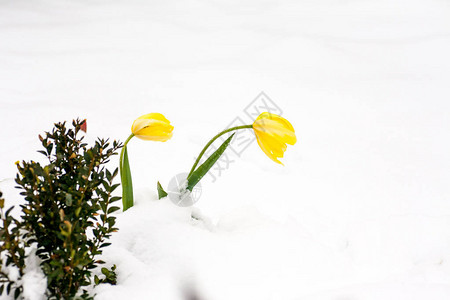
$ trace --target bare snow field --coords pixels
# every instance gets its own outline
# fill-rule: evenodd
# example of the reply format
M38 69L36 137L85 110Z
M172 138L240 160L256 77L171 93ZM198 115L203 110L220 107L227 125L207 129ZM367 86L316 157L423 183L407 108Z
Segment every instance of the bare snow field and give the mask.
M92 143L97 136L125 141L134 118L150 112L162 112L175 127L173 138L164 144L133 139L128 148L137 205L124 213L116 213L119 232L112 236L112 246L106 248L102 259L118 267L118 285L101 285L94 290L99 300L127 299L270 300L379 300L450 299L450 2L445 0L362 0L232 1L57 0L0 0L0 187L9 206L22 201L14 187L15 160L40 160L38 134L50 130L55 122L81 117L88 120L87 140ZM246 123L253 122L247 113L263 102L251 102L263 91L295 128L298 144L288 147L282 166L269 160L254 141L238 155L227 149L229 161L202 180L202 196L193 207L181 208L166 199L157 201L156 181L166 186L174 175L189 171L197 154L211 137L239 118ZM25 299L44 300L45 279L31 260L26 280ZM117 156L110 164L110 170L118 166ZM192 212L201 220L191 219Z

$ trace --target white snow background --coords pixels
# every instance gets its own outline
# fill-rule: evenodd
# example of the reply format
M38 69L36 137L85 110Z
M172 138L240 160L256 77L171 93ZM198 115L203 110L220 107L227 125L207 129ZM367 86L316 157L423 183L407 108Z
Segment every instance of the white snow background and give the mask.
M136 206L116 216L120 231L112 237L112 245L105 250L103 259L118 266L118 286L98 286L96 299L196 299L207 300L254 299L330 299L343 300L390 299L450 299L450 2L443 0L366 0L230 1L59 0L0 0L0 187L9 206L22 201L14 187L15 160L43 160L37 135L50 130L55 122L87 117L87 140L92 143L97 136L125 140L135 117L151 112L162 112L175 126L173 138L164 144L133 139L128 146L134 185ZM265 91L296 129L298 144L287 148L283 166L273 163L254 142L213 182L207 175L202 181L203 191L200 201L190 208L179 208L166 199L157 202L156 183L159 179L165 187L175 174L189 171L196 155L210 138L236 118L261 91ZM32 259L26 279L25 299L42 300L43 279ZM205 221L191 220L192 210ZM117 156L108 167L113 170L118 164Z

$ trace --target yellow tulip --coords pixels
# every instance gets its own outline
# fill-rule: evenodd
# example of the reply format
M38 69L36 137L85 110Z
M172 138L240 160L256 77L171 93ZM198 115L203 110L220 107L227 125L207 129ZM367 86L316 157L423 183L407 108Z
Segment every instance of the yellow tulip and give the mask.
M268 157L278 163L283 164L277 159L283 157L287 144L294 145L297 140L293 126L285 119L280 116L268 112L264 112L251 124L237 126L226 129L220 132L211 139L202 150L198 156L187 177L187 190L192 191L195 186L217 161L229 145L235 133L234 133L216 150L197 168L202 157L210 146L220 137L225 134L242 129L253 129L255 133L259 146ZM158 182L158 190L160 199L168 194L162 189Z
M122 188L122 194L123 210L126 210L134 205L133 193L132 180L128 157L127 146L128 142L135 136L141 139L145 140L165 142L172 137L172 132L174 128L166 118L161 113L150 113L140 117L133 122L131 129L132 132L125 142L124 142L119 161L119 167L121 176Z
M168 140L172 137L173 126L170 123L162 114L158 113L150 113L140 117L133 122L131 130L134 136L144 140L159 141L164 142Z
M255 133L259 146L268 157L278 163L283 164L277 159L283 157L283 156L288 144L293 145L297 142L294 129L290 122L280 116L265 111L264 113L260 114L253 124L252 127Z

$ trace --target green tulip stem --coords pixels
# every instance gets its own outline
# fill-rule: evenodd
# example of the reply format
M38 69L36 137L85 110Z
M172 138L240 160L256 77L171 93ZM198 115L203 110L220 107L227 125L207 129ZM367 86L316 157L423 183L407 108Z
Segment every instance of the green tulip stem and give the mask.
M224 134L228 133L229 132L241 129L252 128L253 128L253 125L251 124L249 125L245 125L233 127L225 130L219 133L210 140L202 150L199 155L189 173L188 178L194 171L201 159L204 154L210 145L218 138Z

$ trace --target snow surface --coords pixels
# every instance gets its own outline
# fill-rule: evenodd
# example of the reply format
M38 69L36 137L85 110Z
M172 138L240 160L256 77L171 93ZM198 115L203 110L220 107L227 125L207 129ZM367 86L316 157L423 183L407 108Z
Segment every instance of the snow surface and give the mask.
M162 112L175 126L173 138L166 143L154 143L133 139L128 146L137 205L125 213L117 214L120 231L112 237L113 245L105 250L104 260L118 266L118 286L98 286L96 299L281 299L349 299L450 299L450 5L446 0L366 0L240 1L46 0L1 0L0 9L0 185L9 204L21 203L13 182L16 160L40 160L38 134L51 129L54 122L80 117L88 120L87 140L93 142L96 136L125 140L135 117L151 112ZM181 208L167 200L156 201L156 181L166 186L174 175L188 171L206 141L238 117L245 118L244 108L262 91L266 92L296 129L298 143L286 151L283 167L270 161L254 142L213 181L212 176L202 179L202 197L193 207ZM27 277L27 299L42 299L42 274L32 267ZM118 166L115 158L109 168Z

